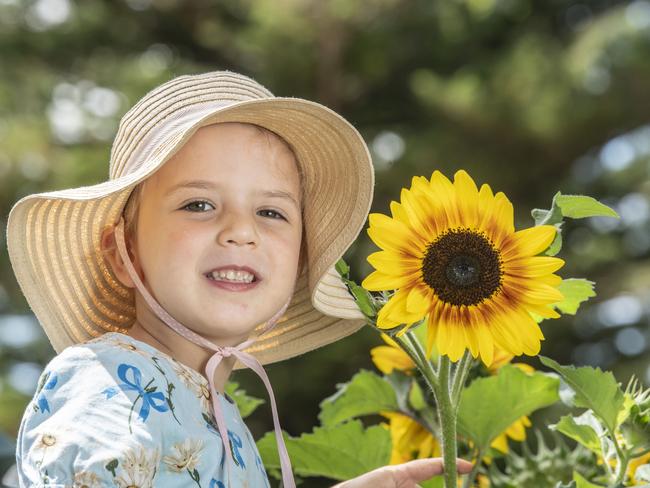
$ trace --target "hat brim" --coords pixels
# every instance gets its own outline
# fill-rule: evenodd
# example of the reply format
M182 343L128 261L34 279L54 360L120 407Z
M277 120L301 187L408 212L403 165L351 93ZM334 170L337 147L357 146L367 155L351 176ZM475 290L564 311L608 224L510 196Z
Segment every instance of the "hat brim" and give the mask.
M169 134L156 145L156 150L131 173L95 185L28 196L16 203L9 216L7 231L9 256L22 291L56 351L112 331L125 332L135 318L133 290L121 285L100 251L100 237L103 229L117 221L132 189L162 166L202 126L225 122L251 123L271 130L287 141L295 152L303 174L304 220L307 254L306 272L298 280L293 298L285 314L274 328L261 336L248 350L265 364L295 356L342 338L358 330L365 322L364 317L333 266L356 238L364 225L372 199L374 176L369 152L359 132L342 117L323 105L302 99L274 97L237 102L210 110Z

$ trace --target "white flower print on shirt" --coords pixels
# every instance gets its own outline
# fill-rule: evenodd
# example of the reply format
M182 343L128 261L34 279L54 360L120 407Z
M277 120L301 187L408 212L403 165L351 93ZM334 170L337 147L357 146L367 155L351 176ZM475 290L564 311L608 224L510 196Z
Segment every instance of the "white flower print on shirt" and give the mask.
M202 412L210 413L211 403L211 396L207 381L198 373L174 359L172 359L171 363L174 370L184 384L194 393L201 403Z
M99 477L95 473L88 471L83 471L81 472L77 472L74 477L73 488L102 488L102 486Z
M189 438L184 441L175 443L172 448L174 454L163 457L163 462L167 465L169 470L173 472L180 473L186 471L195 482L200 486L200 476L197 467L200 463L200 458L204 442L200 439L191 439Z
M143 446L139 446L134 449L127 450L117 467L122 469L120 475L114 478L114 484L120 488L153 488L153 482L156 472L157 467L160 462L160 452L158 447L150 450L150 456L147 455L147 451Z

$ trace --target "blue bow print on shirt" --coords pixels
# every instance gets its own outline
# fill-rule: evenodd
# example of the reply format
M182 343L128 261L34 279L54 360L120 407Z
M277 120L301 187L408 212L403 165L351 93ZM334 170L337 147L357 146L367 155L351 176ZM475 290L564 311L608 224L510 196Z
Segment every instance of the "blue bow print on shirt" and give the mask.
M45 390L51 390L57 385L58 377L56 373L47 373L44 380L44 385L41 389L37 397L37 404L42 412L50 412L49 404L45 395Z
M141 385L142 375L139 369L132 365L122 363L118 367L117 371L118 377L124 382L117 386L125 391L134 390L142 397L142 405L139 412L139 416L144 422L148 417L151 407L160 412L164 412L169 410L166 398L162 392L155 391L157 387L152 387L148 386L153 382L153 379L143 387ZM117 394L120 390L115 387L110 387L103 390L107 399ZM132 381L127 378L127 373L131 370L133 379Z
M216 480L217 479L212 478L209 485L209 488L225 488L224 484L220 481Z
M243 459L240 453L239 449L243 449L243 444L241 438L235 433L229 430L228 431L228 437L230 442L230 446L233 457L237 465L243 468L246 467Z

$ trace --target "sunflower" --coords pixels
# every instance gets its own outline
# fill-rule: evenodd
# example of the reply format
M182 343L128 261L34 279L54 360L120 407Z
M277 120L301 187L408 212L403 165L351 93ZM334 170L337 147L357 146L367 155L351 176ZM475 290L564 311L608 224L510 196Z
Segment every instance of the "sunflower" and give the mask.
M387 345L383 346L378 346L371 349L371 358L376 367L384 374L389 374L394 370L402 371L409 375L416 365L406 352L400 348L398 344L387 335L382 333L381 337Z
M439 352L457 362L467 349L487 365L493 361L494 348L498 347L514 355L538 355L543 334L531 313L547 318L556 318L560 315L549 306L564 298L557 288L562 279L553 273L565 264L562 259L538 255L549 247L556 235L556 227L549 225L542 225L515 232L513 206L503 193L494 194L486 183L478 190L472 178L464 171L456 172L453 183L436 170L429 181L424 177L414 177L411 188L402 190L400 202L390 202L391 216L374 213L369 216L369 236L382 250L368 255L368 261L375 269L361 284L370 291L396 290L377 315L378 328L387 329L405 325L401 332L405 332L411 324L424 318L428 325L428 351L435 345Z
M417 421L406 415L396 412L382 412L382 415L388 419L392 443L392 447L390 464L400 464L415 459L441 456L440 446L432 433Z

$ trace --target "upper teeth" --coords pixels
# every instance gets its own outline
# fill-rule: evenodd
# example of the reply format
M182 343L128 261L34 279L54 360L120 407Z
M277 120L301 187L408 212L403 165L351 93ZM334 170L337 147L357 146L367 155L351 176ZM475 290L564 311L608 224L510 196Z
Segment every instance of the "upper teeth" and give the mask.
M231 270L222 270L218 271L212 271L211 275L213 279L218 279L232 281L244 282L249 283L253 281L254 275L245 271Z

